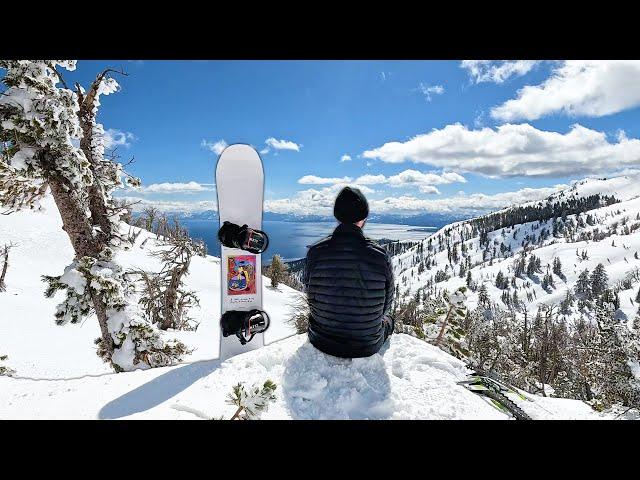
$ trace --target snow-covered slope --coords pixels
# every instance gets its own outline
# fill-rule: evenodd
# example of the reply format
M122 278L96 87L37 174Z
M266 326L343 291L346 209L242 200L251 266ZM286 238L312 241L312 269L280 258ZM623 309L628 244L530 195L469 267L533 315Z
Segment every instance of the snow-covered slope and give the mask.
M594 209L581 214L582 220L589 214L593 217L593 225L576 226L571 238L561 234L539 241L541 230L552 231L553 220L528 222L488 232L488 245L482 246L477 234L473 235L470 221L462 221L443 228L422 242L422 253L417 246L394 258L395 272L401 293L411 295L430 283L436 291L452 291L466 284L466 275L459 277L459 263L450 262L446 243L457 244L459 256L465 260L469 258L472 279L478 285L484 284L492 300L500 304L503 290L495 286L495 278L500 271L509 278L514 274L514 261L526 247L528 256L532 254L540 258L542 271L530 277L525 275L516 279L516 289L506 289L511 293L516 290L521 301L525 301L530 312L535 312L539 304L558 304L573 287L580 273L586 268L591 272L601 262L605 267L610 286L615 286L636 269L640 268L640 178L636 175L604 179L589 179L578 182L569 188L554 194L545 202L531 202L523 206L559 202L569 199L584 198L596 194L615 196L620 202ZM633 287L619 291L620 303L620 315L631 322L639 308L633 300L637 292L637 281ZM561 260L563 277L553 275L555 287L547 290L542 287L541 280L552 264L555 257ZM435 282L436 272L445 270L449 279ZM431 267L419 272L419 266L428 257L432 263ZM470 294L468 304L471 309L477 305L477 294ZM577 223L577 215L568 215L567 221ZM594 234L607 235L599 239L585 237ZM487 255L495 246L496 256ZM466 253L461 255L461 244L465 245ZM432 250L427 249L429 241L432 246ZM588 258L581 257L584 250Z
M240 381L250 384L262 384L268 378L276 383L276 400L260 418L267 419L509 419L506 415L497 410L482 398L455 383L465 378L466 370L463 363L433 346L407 335L392 335L389 345L372 357L356 359L341 359L323 354L310 345L304 335L297 335L220 363L214 360L135 372L84 377L70 380L29 380L0 377L0 418L49 419L63 418L106 419L189 419L231 417L236 408L225 403L226 394ZM586 405L573 400L545 399L528 395L533 401L521 401L521 406L534 418L569 418L573 419L602 418Z
M55 307L62 297L44 298L45 285L41 280L41 275L60 275L73 258L73 251L52 198L47 198L43 204L46 210L38 212L20 212L0 217L0 245L12 242L17 246L11 249L6 279L7 291L0 293L0 355L9 355L8 364L16 371L18 376L40 378L62 378L111 372L111 368L97 357L93 342L100 334L96 319L91 317L76 325L57 326L54 322ZM193 257L189 274L185 280L187 289L196 291L200 300L200 308L193 309L189 314L200 324L196 332L183 331L170 332L167 338L178 338L195 350L186 361L217 358L219 345L220 285L219 259L213 256ZM264 334L267 343L296 333L285 321L289 304L298 292L281 284L276 291L268 286L264 288L264 305L272 320L272 327ZM116 260L126 268L142 268L158 272L161 267L159 261L148 254L156 247L154 236L143 230L131 250L119 252ZM269 279L264 278L264 285L270 285Z
M55 326L53 316L57 299L45 299L40 275L59 275L71 259L72 253L55 207L49 202L45 212L26 212L0 217L0 243L13 242L7 279L7 291L0 294L0 353L9 355L7 365L17 371L16 377L0 377L0 419L13 418L173 418L188 419L230 417L236 408L225 403L225 397L239 381L246 385L261 384L269 378L277 384L276 400L262 418L325 419L333 418L408 419L508 419L506 415L497 410L484 399L458 385L468 372L462 362L433 346L407 335L393 335L381 352L368 358L347 360L325 355L310 345L305 335L294 335L285 322L289 303L298 293L284 286L277 291L265 287L265 307L270 313L274 325L266 334L267 347L221 362L217 360L219 303L219 259L194 257L186 285L200 296L201 308L191 313L200 324L196 332L171 332L196 350L186 362L177 366L115 374L96 357L93 341L98 335L97 321L90 317L79 325ZM512 399L534 418L603 418L580 401L545 398L524 394L530 400ZM126 267L142 267L157 270L160 266L148 255L155 243L150 233L142 231L132 250L118 253L118 261Z

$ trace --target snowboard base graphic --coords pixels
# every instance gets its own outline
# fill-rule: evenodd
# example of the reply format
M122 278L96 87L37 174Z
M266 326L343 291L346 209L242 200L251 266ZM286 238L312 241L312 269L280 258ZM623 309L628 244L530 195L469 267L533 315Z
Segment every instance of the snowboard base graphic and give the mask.
M257 152L250 145L234 144L227 147L219 157L216 169L216 186L220 227L225 220L240 225L246 224L251 228L261 230L262 226L264 179L262 162ZM254 309L262 309L262 290L261 255L221 245L221 310L218 322L224 312L231 310L248 311ZM220 337L220 359L224 360L235 355L259 348L264 346L264 333L257 333L251 341L243 345L236 336L223 337L221 330Z

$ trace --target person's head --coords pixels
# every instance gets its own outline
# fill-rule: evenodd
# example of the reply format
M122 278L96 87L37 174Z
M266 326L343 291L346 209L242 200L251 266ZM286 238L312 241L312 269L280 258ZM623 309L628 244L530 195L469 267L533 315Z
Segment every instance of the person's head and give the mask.
M355 224L361 228L363 227L369 212L368 202L362 192L357 188L347 186L342 189L337 196L334 206L334 215L339 222L346 223Z

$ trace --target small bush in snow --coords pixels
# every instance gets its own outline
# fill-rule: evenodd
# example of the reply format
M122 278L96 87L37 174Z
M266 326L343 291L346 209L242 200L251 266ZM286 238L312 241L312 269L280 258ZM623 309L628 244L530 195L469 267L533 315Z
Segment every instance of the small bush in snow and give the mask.
M269 403L275 401L276 397L274 393L277 386L271 380L267 380L262 387L255 385L247 390L243 384L239 383L233 387L232 391L227 397L227 403L238 407L230 420L247 420L258 419L261 413L267 410Z
M15 374L15 370L12 369L6 366L0 364L0 376L12 376ZM9 357L5 355L1 355L0 358L0 362L6 361Z

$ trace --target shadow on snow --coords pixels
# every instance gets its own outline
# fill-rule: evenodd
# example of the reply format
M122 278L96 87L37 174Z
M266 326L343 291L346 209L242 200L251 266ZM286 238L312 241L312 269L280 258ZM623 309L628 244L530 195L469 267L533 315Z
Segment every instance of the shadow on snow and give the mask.
M151 409L168 400L186 389L200 379L207 376L218 368L221 360L208 360L185 365L171 370L111 401L104 406L98 414L98 419L116 419L124 417Z

